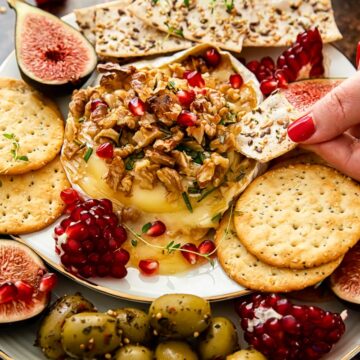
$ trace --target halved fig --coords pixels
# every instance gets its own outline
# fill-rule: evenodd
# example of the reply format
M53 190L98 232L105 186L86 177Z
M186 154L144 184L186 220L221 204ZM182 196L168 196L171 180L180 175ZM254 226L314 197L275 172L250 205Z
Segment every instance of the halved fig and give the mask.
M16 11L17 18L16 23L15 42L17 62L22 76L25 81L36 88L40 91L53 94L60 94L72 91L73 89L81 86L89 77L96 67L97 61L97 57L94 49L88 40L78 31L55 16L28 4L20 0L8 0L9 5Z
M339 267L335 271L331 276L330 280L332 289L337 296L342 299L356 304L360 304L360 241L353 248L348 251Z
M8 240L0 239L0 323L10 323L27 319L35 316L43 311L48 304L50 297L50 291L41 291L40 286L45 275L49 274L42 260L28 247L14 240Z

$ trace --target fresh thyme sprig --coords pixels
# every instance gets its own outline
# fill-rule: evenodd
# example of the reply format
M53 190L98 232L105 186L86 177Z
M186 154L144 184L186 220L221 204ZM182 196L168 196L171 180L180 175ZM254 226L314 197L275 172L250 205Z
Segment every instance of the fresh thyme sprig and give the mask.
M6 139L14 141L12 143L13 147L10 151L10 152L12 155L14 160L29 161L28 157L25 155L18 155L18 152L20 148L20 144L18 138L12 133L4 133L3 135Z

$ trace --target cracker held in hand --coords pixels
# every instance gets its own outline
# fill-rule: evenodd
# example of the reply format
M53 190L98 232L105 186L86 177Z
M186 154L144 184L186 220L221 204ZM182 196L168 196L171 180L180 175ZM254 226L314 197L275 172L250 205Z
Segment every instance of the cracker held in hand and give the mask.
M259 177L246 189L237 202L234 217L234 223L238 237L250 253L262 261L273 266L297 269L303 269L317 266L334 261L345 254L360 239L360 186L349 178L333 169L325 166L312 164L297 164L272 170Z
M331 0L313 0L305 1L293 0L283 1L261 0L252 0L252 19L251 19L248 33L244 41L244 46L289 46L295 41L298 34L312 27L318 27L324 43L340 40L342 37L336 25L331 4Z
M8 79L4 78L0 80L0 174L22 174L31 170L35 170L43 166L55 158L62 146L64 130L64 125L61 114L54 103L30 87L20 80Z
M123 5L113 5L111 6L96 8L96 51L99 56L104 57L126 57L145 56L177 51L191 47L191 41L168 35L147 25L141 20L132 15Z
M248 5L246 0L228 1L198 0L189 0L188 2L181 0L161 0L157 1L149 0L135 0L128 8L133 14L149 25L172 35L203 43L209 43L217 46L221 48L237 52L241 52L243 39L248 27Z
M57 158L41 169L22 175L0 175L0 233L11 234L19 234L31 232L39 230L54 222L62 213L64 209L64 204L60 198L60 192L70 186L58 156Z
M284 268L279 268L265 264L249 253L238 238L236 234L232 218L230 221L229 214L222 219L219 228L216 233L215 240L217 248L217 256L222 267L229 277L241 285L247 288L258 291L275 292L286 292L304 289L306 287L314 285L331 274L341 262L342 257L330 263L309 269L301 270L296 270Z

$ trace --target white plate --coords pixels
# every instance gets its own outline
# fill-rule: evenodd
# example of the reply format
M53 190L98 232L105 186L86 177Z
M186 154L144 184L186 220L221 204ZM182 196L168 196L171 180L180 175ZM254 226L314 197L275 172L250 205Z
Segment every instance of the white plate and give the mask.
M38 318L37 320L29 321L20 325L13 324L6 326L0 327L0 359L2 356L6 360L10 359L19 360L36 360L45 359L40 350L33 345L35 340L36 334L40 322ZM347 330L341 339L330 353L321 359L326 360L348 360L360 350L360 312L348 310L348 317L346 321ZM109 309L130 306L135 306L128 301L120 300L104 295L86 288L69 280L62 276L59 276L59 282L55 290L53 300L65 294L72 294L79 291L101 311ZM247 346L243 339L243 333L239 325L239 320L233 309L233 301L224 301L211 304L214 315L230 317L237 327L239 338L242 348ZM328 310L340 313L345 309L344 305L334 299L331 301L313 304ZM146 305L142 304L141 308L147 309Z
M163 294L179 292L195 294L211 300L221 300L247 293L245 289L227 277L217 262L213 268L208 264L182 275L174 276L156 276L150 277L142 276L137 269L130 268L128 276L123 280L95 278L90 281L82 280L69 274L61 267L59 259L54 250L54 242L52 235L54 225L36 233L22 236L22 240L43 257L49 264L68 276L85 285L113 296L139 301L149 301ZM334 77L347 77L353 74L355 70L349 61L338 50L331 46L325 46L324 55L326 60L327 76ZM0 68L0 76L20 78L15 56L13 51L5 61ZM260 58L265 55L269 55L275 58L283 49L263 49L246 49L241 55L248 59ZM67 114L69 97L57 99L65 118ZM74 14L70 14L63 19L75 25Z

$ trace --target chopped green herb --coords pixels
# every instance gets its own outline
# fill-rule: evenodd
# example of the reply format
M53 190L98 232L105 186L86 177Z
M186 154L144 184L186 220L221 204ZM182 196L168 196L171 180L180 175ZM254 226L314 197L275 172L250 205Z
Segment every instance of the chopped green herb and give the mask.
M169 129L165 127L159 126L159 130L162 132L163 132L168 135L172 135L172 133Z
M17 159L18 160L25 161L29 161L28 157L26 156L17 156L16 160Z
M168 252L168 254L170 254L181 247L181 244L179 243L175 244L174 241L171 241L165 248Z
M13 147L10 151L11 155L12 155L14 160L29 161L28 157L24 155L18 155L18 150L19 152L20 146L19 141L13 133L4 133L3 135L6 139L14 141L12 143Z
M131 245L134 247L136 247L138 242L137 241L136 239L132 239L131 241Z
M4 133L3 136L8 139L13 140L11 139L15 139L15 135L12 133Z
M210 2L211 14L213 14L216 3L216 0L211 0Z
M87 147L87 149L85 153L84 158L85 162L88 162L89 158L90 158L93 152L93 148L91 147Z
M159 0L151 0L152 5L156 5L157 4Z
M221 218L222 214L220 213L217 214L211 218L211 221L214 222L218 222Z
M134 154L133 154L128 157L125 162L125 169L129 171L133 169L135 164L136 160L141 159L145 156L144 152L142 151L139 152Z
M176 84L173 80L170 80L167 85L166 88L169 90L177 91Z
M188 187L188 193L193 194L198 194L202 191L201 190L197 185L197 182L194 186L190 187Z
M165 25L167 26L168 30L168 34L170 35L174 34L180 36L180 37L184 37L182 28L177 29L171 26L166 22Z
M142 228L142 232L143 234L146 233L147 233L147 232L151 227L151 223L149 222L145 224L144 224Z
M189 0L185 0L183 1L185 6L188 7L189 7L190 3L190 1Z
M83 143L76 139L74 139L74 143L79 146L85 145Z
M187 192L183 192L182 195L184 201L188 210L192 213L193 211L193 209L189 198Z
M234 8L234 0L224 0L225 6L226 6L226 10L229 14Z
M200 198L196 201L199 202L200 202L209 195L216 190L217 190L217 187L213 187L209 189L204 189L202 192Z

